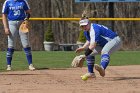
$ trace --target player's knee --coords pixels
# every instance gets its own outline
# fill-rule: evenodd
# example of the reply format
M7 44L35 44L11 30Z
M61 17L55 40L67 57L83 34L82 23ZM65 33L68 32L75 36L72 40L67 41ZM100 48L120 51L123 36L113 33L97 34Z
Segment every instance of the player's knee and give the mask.
M8 45L8 48L13 49L14 49L14 45Z
M25 44L24 43L23 48L27 48L30 47L29 44Z
M110 53L107 51L101 51L101 55L108 54Z

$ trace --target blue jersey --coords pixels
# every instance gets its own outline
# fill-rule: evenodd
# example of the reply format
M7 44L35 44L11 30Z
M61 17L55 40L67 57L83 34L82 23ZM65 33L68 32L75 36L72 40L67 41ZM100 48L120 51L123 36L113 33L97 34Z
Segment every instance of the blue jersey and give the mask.
M3 5L2 13L5 14L7 14L8 18L8 20L13 20L11 21L20 20L24 20L26 16L25 10L26 11L30 9L30 8L26 0L6 0Z
M84 34L86 38L89 42L95 42L102 47L104 47L107 42L112 40L113 38L117 36L117 34L108 28L102 25L96 24L91 24L91 26L90 31L84 31Z

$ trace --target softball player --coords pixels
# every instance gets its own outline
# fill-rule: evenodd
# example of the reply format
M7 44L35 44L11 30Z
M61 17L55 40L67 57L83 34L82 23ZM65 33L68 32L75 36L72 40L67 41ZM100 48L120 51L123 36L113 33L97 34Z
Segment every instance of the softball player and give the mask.
M8 41L7 56L6 54L7 60L7 70L11 70L11 66L12 56L14 52L15 42L16 39L19 34L20 38L20 39L26 55L29 66L30 71L31 70L35 70L35 69L32 64L32 60L31 47L30 49L28 34L30 33L21 33L23 32L19 31L19 27L22 22L26 19L29 19L30 15L30 8L26 0L6 0L3 5L2 12L2 19L4 27L5 33L8 37Z
M86 49L85 54L87 62L88 69L88 73L82 76L91 77L95 77L94 71L93 70L93 69L95 65L95 68L103 78L105 75L105 70L107 67L109 63L110 59L110 54L111 54L120 48L121 44L121 40L119 36L114 32L105 26L98 24L88 22L90 21L87 18L81 19L79 23L81 28L84 30L84 34L87 40L85 44L84 43L83 47L76 49L77 54L78 53ZM94 65L94 64L95 58L93 57L97 54L101 54L101 57L100 66L97 64Z

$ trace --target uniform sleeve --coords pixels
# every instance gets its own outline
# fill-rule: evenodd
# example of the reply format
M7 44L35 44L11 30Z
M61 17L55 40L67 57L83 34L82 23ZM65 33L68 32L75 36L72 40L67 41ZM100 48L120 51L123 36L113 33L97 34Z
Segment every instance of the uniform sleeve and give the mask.
M91 37L90 42L91 43L95 43L95 33L94 29L91 29L90 32L90 39Z
M25 0L23 1L25 2L24 9L25 11L30 9L30 7L27 1Z
M100 38L100 27L99 26L95 24L93 27L94 31L94 34L95 42L98 42Z
M2 10L2 14L8 14L8 6L7 2L8 4L7 0L6 0L3 5Z
M84 36L86 37L86 41L87 39L90 43L90 36L88 32L89 31L84 31Z

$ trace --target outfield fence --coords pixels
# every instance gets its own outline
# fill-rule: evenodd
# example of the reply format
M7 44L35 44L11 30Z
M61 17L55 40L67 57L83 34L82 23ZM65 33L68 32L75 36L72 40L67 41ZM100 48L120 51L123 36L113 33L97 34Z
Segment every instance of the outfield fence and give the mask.
M96 21L109 21L113 22L109 24L109 27L113 29L114 29L114 26L113 26L115 23L112 21L117 21L116 24L117 24L121 23L119 24L123 24L120 28L120 26L117 28L118 33L120 33L124 41L123 44L124 42L123 51L124 49L124 48L128 48L136 50L136 49L139 50L140 48L138 41L139 40L138 35L139 37L139 29L140 27L137 25L134 24L139 24L140 18L89 18L89 20ZM46 17L42 18L33 17L29 19L32 21L57 21L55 22L62 21L78 21L81 19L79 18L44 18ZM73 38L72 34L69 32L71 31L67 32L71 34L69 35L64 35L66 36L60 39L62 40L60 40L56 39L58 40L56 42L61 44L57 45L60 47L56 48L57 51L57 49L64 50L68 47L70 51L71 50L75 49L76 44L75 46L75 44L71 44L59 43L64 41L63 38ZM131 22L128 21L136 21L135 23L131 25ZM37 49L41 50L43 48L41 47L37 47ZM121 22L121 21L125 21L125 23L122 23ZM72 39L71 39L72 42L76 40ZM33 47L34 50L36 50L36 47ZM44 30L44 28L41 28L41 30ZM128 30L130 32L124 32ZM39 42L38 42L38 44L43 44ZM133 42L129 42L132 40L133 40ZM57 37L58 38L60 38L60 37L61 36ZM32 43L35 44L36 46L36 43ZM134 31L131 30L134 29ZM1 17L0 20L2 19ZM43 33L38 33L41 34ZM127 35L130 34L132 35ZM122 29L124 30L121 30Z

